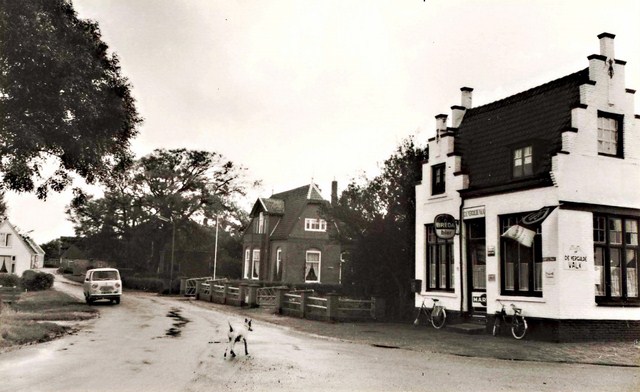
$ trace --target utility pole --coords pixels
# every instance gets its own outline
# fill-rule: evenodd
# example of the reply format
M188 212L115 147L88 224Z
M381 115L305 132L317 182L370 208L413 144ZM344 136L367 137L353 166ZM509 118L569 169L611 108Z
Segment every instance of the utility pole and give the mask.
M215 240L214 257L214 261L213 280L217 279L216 278L217 260L218 242L219 218L217 214L216 216L216 229Z

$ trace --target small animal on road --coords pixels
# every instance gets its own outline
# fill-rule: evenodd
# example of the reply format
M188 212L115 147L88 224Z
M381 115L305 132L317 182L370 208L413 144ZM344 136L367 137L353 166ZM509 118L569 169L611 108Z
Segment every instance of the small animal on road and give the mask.
M247 342L248 332L252 331L252 320L245 318L244 323L241 327L233 327L229 321L229 329L228 336L229 342L224 354L225 359L227 356L227 351L229 351L231 357L235 357L234 347L236 343L242 340L244 344L245 355L249 355L247 348Z

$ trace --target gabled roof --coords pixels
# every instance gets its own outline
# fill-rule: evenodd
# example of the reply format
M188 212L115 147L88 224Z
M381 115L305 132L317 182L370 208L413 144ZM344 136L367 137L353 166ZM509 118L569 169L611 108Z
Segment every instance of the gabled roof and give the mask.
M15 237L22 243L23 243L25 247L30 253L44 255L45 253L40 246L35 243L31 238L21 235L11 223L8 219L4 218L4 219L0 221L0 226L6 225L10 230Z
M44 250L29 237L25 236L21 236L25 242L31 249L34 253L42 255L46 255L45 254Z
M293 226L297 221L304 208L309 204L329 203L322 196L320 190L315 184L311 183L294 189L272 195L268 198L259 198L254 205L251 212L251 216L254 217L260 212L264 212L270 215L281 216L280 220L272 227L272 231L270 237L273 239L282 239L287 238Z
M505 191L518 188L552 185L549 173L551 168L551 157L561 150L562 132L571 129L571 109L580 104L579 86L589 82L588 68L523 92L492 103L467 110L459 127L455 145L455 153L462 156L462 170L469 175L469 188L465 193L474 193ZM512 149L526 146L533 145L534 151L534 176L522 179L512 179Z

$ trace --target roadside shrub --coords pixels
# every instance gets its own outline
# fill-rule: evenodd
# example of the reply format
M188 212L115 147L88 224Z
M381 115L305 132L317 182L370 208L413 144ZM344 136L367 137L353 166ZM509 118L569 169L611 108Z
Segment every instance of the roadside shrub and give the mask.
M139 290L152 292L161 293L164 288L163 280L161 279L149 277L131 277L127 276L122 278L123 287L134 290Z
M50 274L39 271L29 270L25 270L22 276L22 287L29 291L39 291L46 290L50 289L53 285L54 280L54 276Z
M14 274L2 273L0 275L0 286L5 287L12 287L17 286L18 288L21 284L21 281L20 277Z

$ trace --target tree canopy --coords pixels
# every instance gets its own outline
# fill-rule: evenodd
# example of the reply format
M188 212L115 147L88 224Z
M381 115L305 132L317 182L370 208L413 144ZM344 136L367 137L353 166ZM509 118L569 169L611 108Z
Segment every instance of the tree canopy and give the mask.
M213 242L203 239L212 236L211 225L217 217L224 239L237 233L246 219L245 213L237 205L240 197L244 196L247 189L255 185L246 178L245 169L226 159L219 153L181 149L168 150L160 149L133 162L130 167L114 173L111 179L105 182L103 197L88 196L78 192L66 212L73 224L77 235L85 238L85 248L89 249L93 257L116 261L128 266L155 272L161 261L160 255L169 243L174 223L177 231L176 245L180 251L205 252L211 251Z
M422 178L422 164L428 157L428 149L416 146L412 137L400 143L394 154L385 161L380 174L372 179L362 177L351 181L341 195L336 206L332 206L328 213L340 223L340 239L349 251L348 267L345 276L346 286L357 293L365 296L376 295L385 296L399 317L409 301L409 281L414 277L415 251L415 186Z
M97 22L79 19L69 0L34 0L26 1L0 0L0 187L21 192L35 192L39 198L46 198L48 190L61 191L72 182L72 173L76 173L90 183L107 177L114 167L131 161L130 140L137 135L136 125L141 122L131 92L131 84L121 74L118 58L108 52Z

